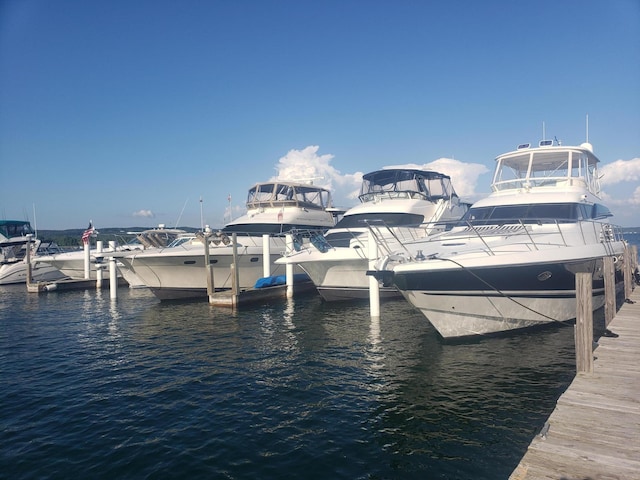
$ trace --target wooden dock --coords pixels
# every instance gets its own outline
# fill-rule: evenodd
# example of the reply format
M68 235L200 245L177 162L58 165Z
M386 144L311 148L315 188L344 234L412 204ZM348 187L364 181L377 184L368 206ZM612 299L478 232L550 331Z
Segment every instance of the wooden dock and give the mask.
M601 337L594 352L594 373L579 373L565 392L559 399L556 407L539 435L534 438L520 463L510 476L510 480L528 480L551 479L559 480L616 479L624 480L640 479L640 287L636 287L630 297L634 303L624 303L607 328L619 337Z

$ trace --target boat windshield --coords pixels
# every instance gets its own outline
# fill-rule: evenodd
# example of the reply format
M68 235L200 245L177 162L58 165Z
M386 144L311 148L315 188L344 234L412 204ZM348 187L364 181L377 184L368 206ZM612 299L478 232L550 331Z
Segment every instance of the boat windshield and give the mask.
M575 148L554 147L550 148L541 147L532 149L527 148L498 157L492 185L493 191L498 191L511 189L559 186L577 186L588 189L596 195L600 194L596 170L598 161L595 156L585 149Z
M325 209L332 206L331 196L329 191L323 188L310 185L303 185L277 182L271 183L257 184L248 191L247 208L256 208L270 206L284 206L289 205L317 209Z
M7 238L27 236L25 235L29 234L34 234L29 222L25 221L16 221L9 220L5 221L0 221L0 235L1 235Z
M375 201L378 197L397 198L421 198L427 200L435 201L442 198L446 199L456 195L451 182L450 177L436 172L408 169L384 169L364 175L359 196L361 202Z
M600 204L591 205L578 203L546 203L544 204L531 204L496 206L474 207L467 211L460 221L459 225L497 225L519 223L553 223L557 222L566 223L590 219L601 219L612 215L608 208Z

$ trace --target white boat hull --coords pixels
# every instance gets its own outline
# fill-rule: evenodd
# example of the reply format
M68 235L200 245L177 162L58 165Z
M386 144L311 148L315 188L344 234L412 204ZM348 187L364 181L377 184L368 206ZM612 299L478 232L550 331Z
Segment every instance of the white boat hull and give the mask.
M0 285L15 284L26 283L27 277L27 264L24 262L17 262L19 263L6 264L0 265ZM32 266L32 274L31 279L33 283L40 282L56 281L66 277L62 272L50 265L42 263L34 263Z
M599 244L589 246L557 248L510 255L455 257L455 263L442 259L425 260L412 265L401 265L394 267L394 280L407 300L422 312L443 338L447 339L490 334L574 320L576 315L575 273L580 272L592 273L593 280L593 311L604 305L603 256L614 254L618 260L623 256L624 243L610 244L607 251ZM616 283L621 284L622 261L616 261Z
M150 251L133 254L119 258L125 268L132 272L161 300L173 300L197 298L207 298L207 270L205 266L204 248L201 244L185 248L179 247L157 251ZM238 247L236 267L238 271L239 289L244 290L254 287L257 280L264 277L264 265L263 248L256 246ZM210 263L213 276L213 286L215 290L224 290L231 289L233 284L232 268L233 260L233 249L230 245L210 248ZM270 256L269 274L274 275L283 275L287 272L285 266L274 264L281 254L272 249ZM303 271L300 269L294 269L295 274Z
M362 254L362 249L344 248L338 248L323 254L317 251L313 252L301 252L298 256L290 258L299 261L298 265L304 270L313 282L322 298L326 301L335 301L361 299L368 299L370 295L370 277L366 275L370 261ZM394 287L380 287L380 299L400 298L402 294Z

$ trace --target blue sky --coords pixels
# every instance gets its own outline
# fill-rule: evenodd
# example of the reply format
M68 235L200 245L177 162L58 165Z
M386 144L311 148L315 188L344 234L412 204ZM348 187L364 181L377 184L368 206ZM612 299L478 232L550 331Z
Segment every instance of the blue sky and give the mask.
M0 218L36 220L40 229L84 228L91 219L97 228L154 226L160 223L197 227L203 222L216 227L243 213L248 187L276 176L323 177L315 183L332 187L337 206L353 206L361 174L390 165L427 164L451 175L458 193L470 202L488 193L494 157L524 142L538 143L544 133L569 145L585 142L587 114L589 119L589 139L603 164L603 191L619 225L640 226L640 0L593 0L487 1L463 0L337 1L241 0L215 1L111 0L0 0Z

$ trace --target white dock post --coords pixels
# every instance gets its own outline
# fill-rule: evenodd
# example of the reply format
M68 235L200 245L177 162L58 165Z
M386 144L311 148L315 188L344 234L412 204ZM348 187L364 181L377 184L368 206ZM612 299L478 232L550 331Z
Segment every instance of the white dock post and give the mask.
M270 234L263 234L262 238L263 240L263 277L271 277L270 258Z
M89 278L90 280L90 239L86 239L88 240L84 243L84 278L88 280Z
M292 298L294 294L294 278L293 271L294 265L291 263L287 263L285 271L286 275L286 298ZM289 254L293 251L293 238L292 234L286 234L286 253Z
M235 307L238 303L238 300L240 291L239 276L239 269L237 263L238 259L237 240L237 233L234 232L232 235L232 248L233 258L231 276L232 274L232 292L233 300L232 302Z
M116 259L114 256L110 256L109 261L109 266L110 288L110 297L113 301L117 298L117 287L118 283L117 270ZM109 248L114 252L116 248L116 241L109 241Z
M370 313L370 317L380 317L380 297L378 280L373 276L369 276ZM369 270L374 270L378 255L378 246L371 228L368 229L368 256L369 262L368 266Z
M205 263L205 267L207 283L207 290L208 300L210 304L213 304L215 288L213 271L210 260L210 245L211 229L207 226L201 238L204 246Z
M103 270L102 260L99 255L103 252L103 241L99 240L96 243L96 289L101 289L103 280Z
M32 267L30 253L31 255L31 245L33 234L27 234L26 255L27 274L26 281L27 289L28 291L32 281Z

